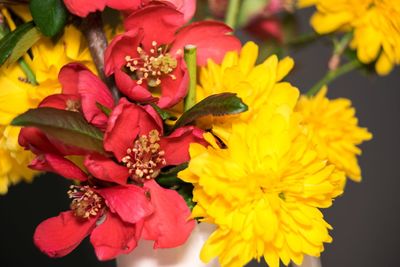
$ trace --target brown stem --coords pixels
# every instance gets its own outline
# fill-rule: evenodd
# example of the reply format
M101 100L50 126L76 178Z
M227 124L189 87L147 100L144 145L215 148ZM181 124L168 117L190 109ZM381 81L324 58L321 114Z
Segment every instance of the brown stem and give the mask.
M115 101L117 102L120 96L118 90L115 85L114 81L112 77L106 77L104 70L104 56L108 43L103 28L103 24L100 12L89 14L82 22L81 29L88 43L89 49L94 62L98 72L99 76L107 85L113 96Z

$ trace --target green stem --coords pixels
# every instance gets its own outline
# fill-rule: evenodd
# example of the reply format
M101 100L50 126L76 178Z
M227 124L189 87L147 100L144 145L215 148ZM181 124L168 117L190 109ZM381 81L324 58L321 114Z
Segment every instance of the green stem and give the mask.
M240 7L241 3L241 0L229 0L228 8L227 11L225 19L225 23L231 27L231 28L235 29L237 23L239 12Z
M18 61L19 66L20 66L27 78L29 83L30 83L34 85L38 85L35 74L34 73L30 67L25 60L21 57Z
M316 40L321 37L323 36L318 34L314 32L309 32L311 33L306 33L299 36L290 40L288 40L285 44L285 46L301 46L307 44Z
M361 67L361 63L357 60L353 60L337 68L338 69L328 71L325 76L312 87L306 94L308 96L312 96L318 93L321 88L325 85L327 85L333 81L337 78L343 75Z
M184 58L188 69L189 75L189 86L188 93L185 99L184 108L185 111L189 110L192 107L196 104L196 96L197 74L197 50L196 46L191 45L187 45L185 48Z

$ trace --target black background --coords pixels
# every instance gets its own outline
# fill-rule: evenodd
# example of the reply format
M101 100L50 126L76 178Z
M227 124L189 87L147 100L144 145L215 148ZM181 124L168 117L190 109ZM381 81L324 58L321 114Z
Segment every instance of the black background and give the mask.
M328 244L322 256L323 267L374 267L378 266L393 267L399 266L398 261L400 237L400 202L399 198L400 176L398 169L400 165L398 153L400 149L400 127L399 123L400 107L400 86L399 69L397 68L388 77L366 76L355 72L339 79L330 86L329 96L333 98L340 97L350 98L357 110L357 114L361 125L367 127L374 135L374 139L362 146L364 154L359 160L363 171L363 182L359 184L349 182L344 195L336 200L333 207L325 211L326 219L334 228L331 235L335 238L333 244ZM65 193L69 183L54 175L46 175L36 179L33 184L21 184L11 188L7 195L0 197L0 267L51 266L115 266L114 262L98 262L88 241L86 241L71 254L61 259L50 259L40 253L33 245L32 238L36 225L46 218L57 215L60 211L68 209L69 201ZM323 40L315 44L292 54L296 61L296 68L289 77L290 81L304 91L312 86L327 70L326 65L331 49ZM306 24L310 11L300 13L303 30L307 30Z

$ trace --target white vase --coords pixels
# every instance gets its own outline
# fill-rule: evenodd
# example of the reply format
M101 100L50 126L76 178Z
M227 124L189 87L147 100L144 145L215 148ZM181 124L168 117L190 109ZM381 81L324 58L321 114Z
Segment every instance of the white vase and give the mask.
M295 265L294 263L294 267L322 267L322 265L320 259L320 258L313 257L311 256L305 255L303 261L302 265Z
M197 224L190 237L184 245L177 248L169 249L153 249L153 241L149 241L141 240L137 248L131 253L127 255L122 255L117 258L117 267L155 267L159 266L164 267L170 266L171 267L218 267L219 265L216 259L207 264L202 263L199 257L200 251L203 245L210 235L215 230L215 226L207 223Z

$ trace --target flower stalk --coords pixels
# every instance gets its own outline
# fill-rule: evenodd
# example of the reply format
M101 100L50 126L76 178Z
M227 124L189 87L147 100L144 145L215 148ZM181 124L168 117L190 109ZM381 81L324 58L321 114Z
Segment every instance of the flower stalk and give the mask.
M192 45L187 45L184 50L184 58L188 69L189 77L189 88L188 93L185 99L184 107L185 111L188 110L195 105L196 101L196 96L197 74L197 50L196 46Z
M338 69L328 71L325 76L312 87L306 94L308 96L312 96L318 93L321 88L326 85L327 85L339 77L352 71L361 67L361 63L356 59L355 59L337 68Z
M241 0L230 0L229 2L227 11L225 19L225 23L231 27L233 29L235 29L237 24L239 13L240 6L241 4Z

